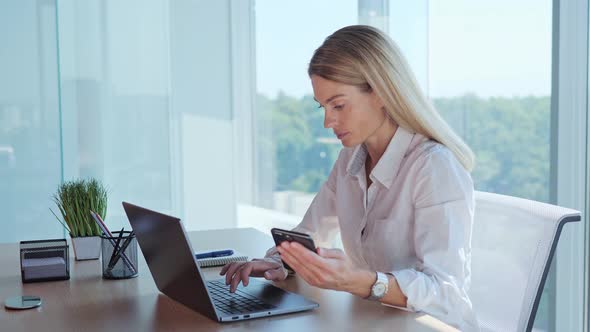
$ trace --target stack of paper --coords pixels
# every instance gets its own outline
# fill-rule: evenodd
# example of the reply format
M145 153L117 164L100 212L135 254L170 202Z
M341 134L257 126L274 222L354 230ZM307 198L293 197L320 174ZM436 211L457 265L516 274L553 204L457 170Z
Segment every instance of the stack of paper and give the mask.
M66 269L66 264L65 260L61 257L50 257L48 258L32 258L24 259L22 263L24 277L26 280L58 277L62 277L67 274Z

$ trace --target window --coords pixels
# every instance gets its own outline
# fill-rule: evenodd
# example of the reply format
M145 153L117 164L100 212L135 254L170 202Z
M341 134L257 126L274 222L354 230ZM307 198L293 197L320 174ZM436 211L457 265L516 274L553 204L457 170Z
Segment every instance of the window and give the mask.
M307 65L314 51L326 36L340 27L357 23L357 1L348 0L281 2L263 0L255 2L255 13L256 77L257 87L256 91L255 114L257 131L255 139L257 152L255 161L259 176L254 184L257 198L255 206L245 205L240 209L238 222L240 226L254 226L266 232L272 227L292 228L306 211L319 187L328 175L340 148L331 131L323 128L323 114L314 100L310 81L307 75Z
M436 108L473 150L476 156L476 166L472 174L476 189L549 202L550 198L551 102L552 2L524 1L519 2L499 1L474 2L457 0L441 2L431 1L360 1L335 4L311 2L280 4L270 1L256 1L257 103L254 110L259 127L258 147L266 152L258 160L259 166L264 168L264 174L272 174L272 182L262 178L257 182L260 195L253 210L261 217L250 225L265 231L278 224L291 227L298 223L321 185L328 175L341 147L330 131L323 128L323 112L317 110L306 69L312 54L324 38L342 26L361 23L374 25L388 32L402 49L421 85L431 98ZM552 274L547 284L534 327L544 330L554 330L555 280Z
M436 107L475 152L477 165L473 173L476 189L548 202L549 194L551 75L551 47L552 17L551 2L522 1L517 4L505 1L498 1L473 3L468 1L449 1L444 3L430 2L429 93ZM496 24L501 16L503 24Z
M5 242L43 238L55 238L63 234L62 229L48 210L52 195L61 179L59 112L55 33L55 4L50 1L24 1L0 3L0 39L3 45L0 54L0 106L0 203L2 213L0 241Z
M95 177L101 179L109 190L109 203L106 221L111 228L129 227L120 202L128 201L183 218L187 230L235 227L236 204L234 194L232 97L231 92L230 1L218 1L117 1L31 0L0 4L0 22L3 47L0 53L0 91L0 198L4 216L0 224L5 231L0 236L2 242L60 237L67 235L48 209L57 211L51 197L60 182L77 178Z
M429 92L435 106L472 149L476 155L476 166L472 174L476 189L546 202L550 201L551 98L552 2L521 1L517 3L505 1L470 2L466 1L447 1L442 3L431 0L429 10L430 23L429 48ZM535 320L535 328L548 331L555 330L555 273L550 273ZM497 24L500 17L503 24Z

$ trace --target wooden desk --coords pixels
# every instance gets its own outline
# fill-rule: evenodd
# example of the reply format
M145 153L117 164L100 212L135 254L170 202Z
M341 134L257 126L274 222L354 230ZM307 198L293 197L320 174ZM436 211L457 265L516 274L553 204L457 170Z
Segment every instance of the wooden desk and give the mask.
M279 287L298 293L319 303L320 307L312 311L232 323L218 323L170 299L158 291L146 264L141 255L139 265L139 277L125 280L102 280L100 260L76 262L71 256L70 268L71 280L61 281L21 284L18 244L2 244L0 248L0 331L214 331L239 331L244 330L269 331L361 331L376 330L399 331L455 331L457 330L427 315L411 313L357 298L347 293L313 288L297 277L292 277L283 282L277 283ZM251 257L260 257L273 243L271 237L252 228L191 232L190 237L194 250L205 250L210 248L231 247ZM39 308L21 311L6 310L3 305L5 298L17 295L37 295L42 297L43 305ZM203 269L207 279L219 278L219 268Z

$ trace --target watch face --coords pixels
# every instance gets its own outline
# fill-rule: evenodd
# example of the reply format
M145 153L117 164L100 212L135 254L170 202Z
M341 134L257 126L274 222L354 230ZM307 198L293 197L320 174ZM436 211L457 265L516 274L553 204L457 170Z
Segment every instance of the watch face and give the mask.
M376 296L382 296L385 292L386 288L384 284L379 283L375 285L373 289Z

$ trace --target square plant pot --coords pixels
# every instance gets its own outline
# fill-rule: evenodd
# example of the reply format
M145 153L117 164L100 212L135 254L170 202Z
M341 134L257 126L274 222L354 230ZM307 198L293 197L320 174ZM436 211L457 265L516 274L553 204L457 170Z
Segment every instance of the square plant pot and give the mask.
M75 257L76 260L91 260L100 258L101 248L101 238L98 236L93 236L91 237L73 237L72 240Z

